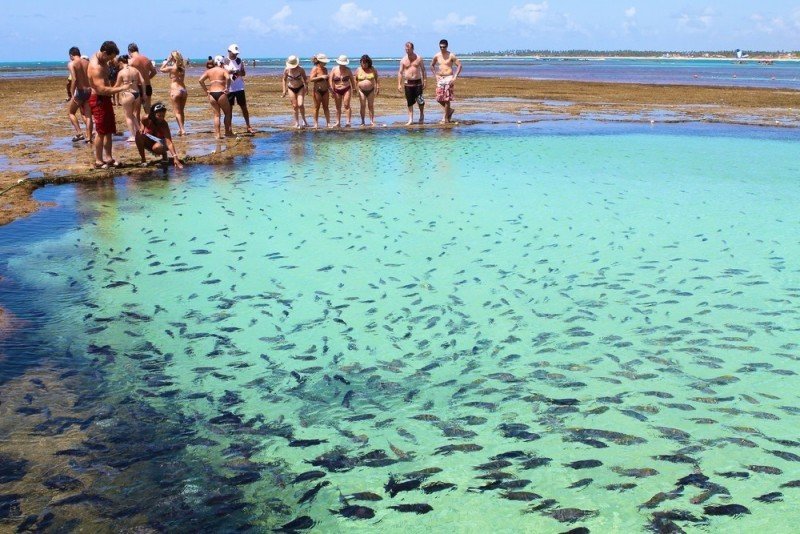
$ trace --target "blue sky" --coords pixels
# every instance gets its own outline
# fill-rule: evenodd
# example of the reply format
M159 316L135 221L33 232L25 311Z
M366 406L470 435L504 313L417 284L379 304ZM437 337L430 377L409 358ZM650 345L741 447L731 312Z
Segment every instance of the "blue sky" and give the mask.
M332 57L344 52L350 55L400 56L406 39L414 41L420 54L430 57L440 37L448 38L454 52L526 48L537 49L736 50L800 50L800 1L764 0L737 1L544 0L531 2L495 0L406 0L395 2L313 0L279 1L252 0L178 1L138 0L126 3L90 0L74 3L61 0L18 1L0 17L0 61L55 60L66 58L68 47L78 45L85 54L97 50L101 42L110 38L123 48L130 41L138 42L143 53L156 60L176 48L195 58L223 52L232 41L240 45L243 57L308 56L320 50Z

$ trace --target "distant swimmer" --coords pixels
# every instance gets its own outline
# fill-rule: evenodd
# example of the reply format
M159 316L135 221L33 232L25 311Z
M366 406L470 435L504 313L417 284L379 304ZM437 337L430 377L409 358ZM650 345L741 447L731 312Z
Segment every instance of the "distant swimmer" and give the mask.
M453 88L455 82L462 70L462 65L460 61L452 52L448 51L449 42L445 39L441 39L439 43L440 50L434 57L431 63L431 69L437 80L436 99L444 108L444 117L440 123L450 123L454 110L451 106L451 103L454 99L454 93ZM455 73L453 69L455 66Z

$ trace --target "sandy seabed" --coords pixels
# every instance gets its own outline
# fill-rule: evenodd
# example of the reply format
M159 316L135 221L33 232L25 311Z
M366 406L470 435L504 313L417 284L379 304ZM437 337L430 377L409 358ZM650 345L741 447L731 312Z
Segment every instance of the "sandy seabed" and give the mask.
M455 120L463 123L486 122L528 122L583 119L610 121L659 122L714 122L795 128L800 126L800 92L783 89L739 88L692 85L653 85L463 77L456 84ZM47 183L104 179L115 175L148 172L153 170L132 168L139 160L134 144L125 142L126 137L115 137L114 156L125 165L120 169L90 170L94 159L90 145L70 142L74 132L67 117L65 77L0 80L0 96L7 111L0 119L0 226L31 213L41 206L30 197L33 190ZM178 151L188 164L223 162L252 150L252 143L243 136L219 142L214 140L211 111L206 98L197 84L190 80L186 116L188 137L174 137ZM247 95L252 124L258 135L269 135L277 129L289 128L292 124L290 100L281 97L280 78L257 75L247 80ZM382 78L381 91L376 100L376 122L383 126L405 128L406 112L404 96L396 90L396 77ZM428 102L425 127L440 127L441 109L434 101L434 87L429 83L424 92ZM168 78L160 76L154 79L154 102L160 100L168 104ZM126 131L122 107L116 107L117 131ZM241 134L245 130L237 107L234 112L234 130ZM359 124L357 99L353 104L353 124ZM178 129L170 111L167 117L174 132ZM309 94L306 112L310 123L312 114Z

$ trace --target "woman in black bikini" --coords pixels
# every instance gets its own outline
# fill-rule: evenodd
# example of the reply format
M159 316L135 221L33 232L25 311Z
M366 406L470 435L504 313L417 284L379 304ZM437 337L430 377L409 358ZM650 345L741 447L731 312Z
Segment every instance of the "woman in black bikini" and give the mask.
M140 123L139 118L141 106L141 100L139 92L139 88L144 86L144 80L142 75L139 70L129 65L129 56L123 55L117 59L122 68L118 72L116 86L128 85L130 89L120 92L120 102L123 108L126 122L130 135L127 142L134 142L135 138L136 132L140 130Z
M309 80L313 85L313 89L312 93L314 102L314 128L318 128L318 120L320 107L322 105L326 121L326 126L330 128L330 117L329 104L330 94L328 86L328 72L326 66L328 59L325 54L320 53L311 58L314 65L310 74Z
M231 127L231 105L228 99L228 94L231 81L228 72L222 67L223 63L223 56L217 56L214 60L214 67L207 69L200 79L199 82L204 92L208 95L208 99L214 113L214 123L215 135L217 139L224 139L220 132L220 111L224 112L224 116L225 136L234 136ZM206 79L209 83L209 87L206 86Z
M369 108L370 124L371 128L375 126L374 115L374 100L379 92L379 83L378 72L373 66L370 56L364 54L360 60L360 66L356 72L356 76L360 105L361 126L365 126L365 107Z
M287 58L286 65L282 79L282 96L287 97L287 90L291 92L291 100L294 113L295 127L300 129L300 118L302 118L303 126L308 126L305 116L304 98L307 93L307 78L305 70L299 64L299 60L297 56L292 55Z
M346 112L346 127L351 127L351 109L350 105L351 95L356 90L355 79L351 70L347 67L349 60L346 55L340 55L337 61L337 66L332 69L329 78L329 87L333 94L336 106L337 116L337 121L333 124L341 126L342 105Z

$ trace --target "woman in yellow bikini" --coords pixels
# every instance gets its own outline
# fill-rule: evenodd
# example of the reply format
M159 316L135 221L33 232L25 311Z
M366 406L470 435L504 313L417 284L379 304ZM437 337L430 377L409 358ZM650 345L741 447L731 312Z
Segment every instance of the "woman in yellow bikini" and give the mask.
M346 113L346 127L351 127L351 110L350 103L352 94L356 89L355 80L352 71L347 67L349 60L346 55L340 55L336 61L338 65L332 69L329 75L329 87L333 94L336 106L337 114L337 120L334 125L342 126L341 120L342 110L343 106Z
M370 122L370 127L375 127L374 114L374 100L379 91L379 79L377 70L374 68L370 56L364 54L360 60L360 66L356 72L356 77L360 103L361 126L365 126L365 103L369 110Z
M186 134L184 123L184 111L188 97L188 93L184 82L186 67L184 58L179 51L174 50L159 68L161 72L169 73L171 82L170 89L170 98L174 114L179 128L178 135L182 136Z

